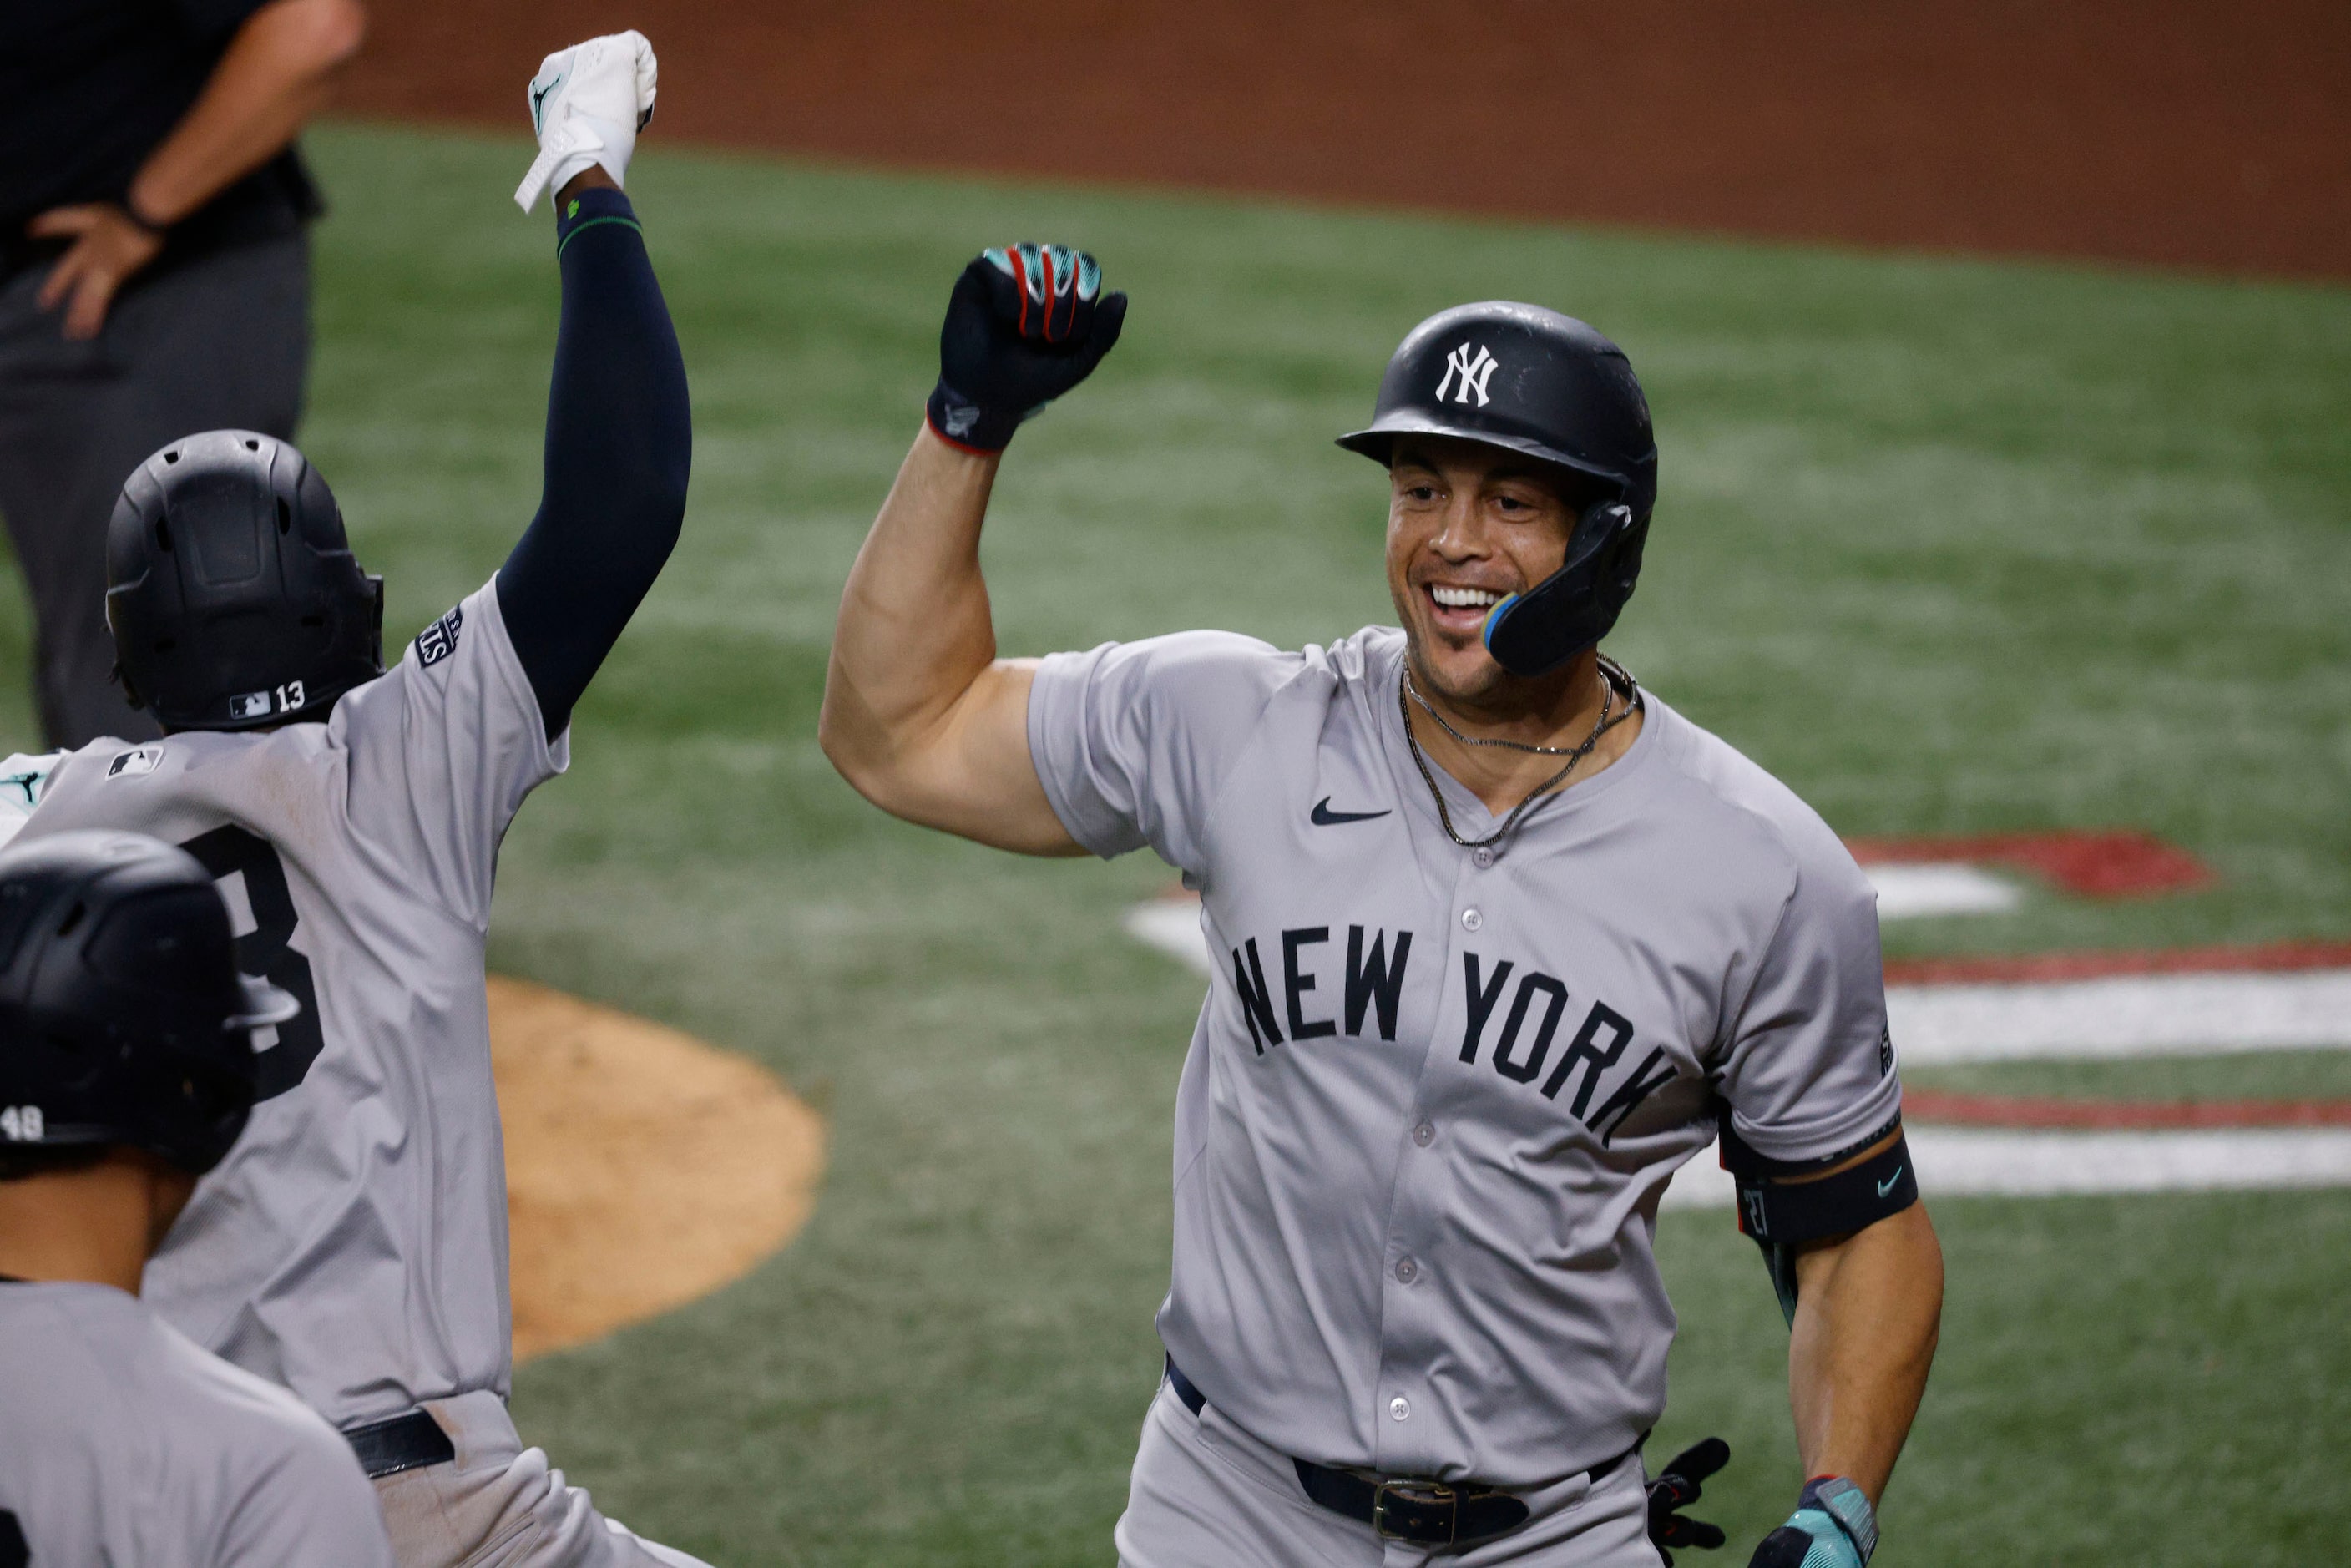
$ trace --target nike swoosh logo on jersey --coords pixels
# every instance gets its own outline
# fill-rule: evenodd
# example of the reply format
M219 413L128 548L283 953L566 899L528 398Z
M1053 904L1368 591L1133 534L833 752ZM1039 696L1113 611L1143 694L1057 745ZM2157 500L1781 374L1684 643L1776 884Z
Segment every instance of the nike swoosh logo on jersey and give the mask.
M1877 1196L1881 1198L1888 1195L1902 1175L1905 1167L1897 1167L1896 1171L1883 1182L1876 1185Z
M1310 820L1315 825L1335 825L1374 819L1390 814L1392 809L1367 812L1335 811L1330 809L1330 797L1326 796L1312 808Z

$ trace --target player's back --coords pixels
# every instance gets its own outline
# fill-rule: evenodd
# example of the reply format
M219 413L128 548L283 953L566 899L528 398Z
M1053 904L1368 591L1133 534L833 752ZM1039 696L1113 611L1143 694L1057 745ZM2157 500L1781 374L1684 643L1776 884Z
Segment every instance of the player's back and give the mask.
M145 1298L168 1322L208 1350L289 1389L340 1428L407 1412L424 1399L508 1387L510 1341L503 1151L489 1059L483 950L497 843L521 797L562 766L504 629L493 585L429 628L397 667L343 696L329 720L247 732L187 731L138 746L102 740L57 760L30 791L39 801L22 836L97 826L142 831L190 850L218 879L238 925L240 967L295 994L304 1011L258 1058L261 1100L235 1149L204 1180L146 1272Z
M33 1564L138 1564L140 1568L388 1568L392 1561L375 1497L341 1437L290 1395L200 1351L132 1297L103 1284L10 1282L0 1286L0 1564L22 1551Z

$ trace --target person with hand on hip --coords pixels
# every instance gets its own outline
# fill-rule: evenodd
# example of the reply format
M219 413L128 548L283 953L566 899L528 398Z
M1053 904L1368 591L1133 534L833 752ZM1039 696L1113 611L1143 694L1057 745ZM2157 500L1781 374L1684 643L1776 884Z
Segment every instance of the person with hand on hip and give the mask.
M322 206L293 140L326 102L335 75L360 49L367 22L360 0L77 0L0 9L0 505L30 594L35 619L33 692L47 746L71 748L104 734L142 740L160 733L110 680L114 652L103 617L105 528L123 476L144 456L187 431L236 426L290 440L300 413L310 344L308 226Z

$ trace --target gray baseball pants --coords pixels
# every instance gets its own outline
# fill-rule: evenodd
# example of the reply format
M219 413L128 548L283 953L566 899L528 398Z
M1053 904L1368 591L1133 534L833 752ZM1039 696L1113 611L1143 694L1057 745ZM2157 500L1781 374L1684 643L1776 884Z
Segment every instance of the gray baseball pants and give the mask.
M381 1477L375 1482L390 1539L401 1568L708 1568L697 1559L643 1539L597 1511L585 1490L570 1486L540 1448L523 1448L504 1402L489 1392L476 1392L423 1405L452 1440L454 1461Z
M114 502L131 469L167 443L199 431L234 426L290 439L301 407L309 344L308 238L298 235L210 253L131 281L94 340L69 343L61 336L62 311L36 306L48 262L19 266L0 281L0 506L29 591L35 617L34 689L39 719L49 747L76 747L100 735L146 740L161 733L148 715L131 709L111 677L115 654L103 616L105 534Z
M1291 1459L1261 1444L1207 1405L1196 1418L1164 1380L1145 1420L1131 1481L1130 1502L1114 1533L1121 1568L1659 1568L1660 1557L1647 1539L1645 1477L1636 1458L1623 1461L1595 1482L1582 1474L1522 1496L1532 1511L1528 1521L1505 1535L1464 1548L1431 1547L1379 1538L1370 1525L1316 1505L1301 1489Z

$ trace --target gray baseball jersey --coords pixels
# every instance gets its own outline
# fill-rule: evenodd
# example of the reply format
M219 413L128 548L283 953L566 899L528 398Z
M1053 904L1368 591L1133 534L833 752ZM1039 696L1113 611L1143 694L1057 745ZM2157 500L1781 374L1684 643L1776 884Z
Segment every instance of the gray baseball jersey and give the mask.
M127 1293L96 1283L0 1283L0 1510L12 1516L34 1567L95 1564L175 1568L391 1568L393 1559L372 1490L343 1439L290 1394L204 1353Z
M1526 1489L1628 1448L1661 1415L1674 1317L1651 1252L1656 1208L1675 1169L1710 1142L1725 1102L1741 1135L1768 1156L1806 1160L1865 1144L1897 1116L1873 892L1838 840L1789 789L1656 698L1624 758L1532 808L1510 840L1476 852L1449 841L1408 750L1397 698L1404 634L1374 628L1323 649L1288 653L1228 633L1187 633L1044 660L1028 709L1030 752L1054 810L1080 843L1105 857L1149 845L1196 887L1217 972L1183 1068L1176 1124L1174 1261L1159 1331L1176 1362L1219 1410L1265 1444L1321 1463ZM1472 840L1499 826L1468 789L1437 770L1455 824Z
M327 721L248 733L188 732L137 746L101 740L65 758L46 779L22 837L93 826L140 831L185 847L216 873L239 921L239 963L296 994L304 1010L258 1058L264 1098L229 1157L204 1180L146 1272L145 1296L167 1320L206 1348L294 1392L340 1427L401 1413L431 1397L509 1387L511 1348L505 1173L487 1030L484 949L497 847L523 797L567 764L567 741L547 742L538 705L504 628L495 587L486 585L421 633L397 667L342 697Z

